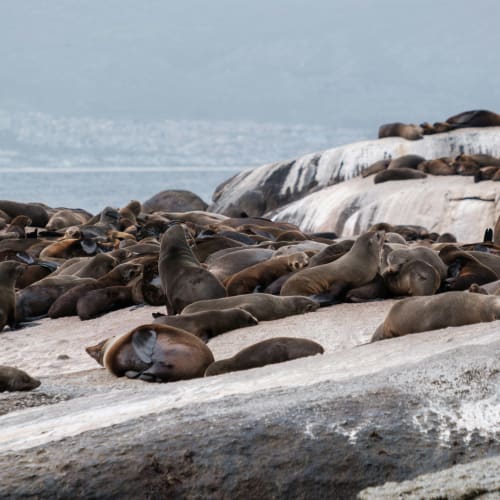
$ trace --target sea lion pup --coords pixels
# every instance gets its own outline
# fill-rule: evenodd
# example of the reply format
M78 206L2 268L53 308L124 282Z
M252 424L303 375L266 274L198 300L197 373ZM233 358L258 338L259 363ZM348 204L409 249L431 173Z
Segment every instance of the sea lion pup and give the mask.
M64 208L56 211L50 218L45 227L49 231L56 231L64 229L73 226L78 226L86 223L91 219L91 214L81 209L68 209Z
M428 263L421 260L410 260L401 265L397 272L388 272L384 273L384 279L387 285L388 290L395 296L422 296L435 294L441 285L441 278L436 268Z
M164 233L161 242L159 261L158 265L162 287L166 296L166 306L168 314L178 314L187 306L196 301L226 297L226 290L220 281L207 270L203 268L191 250L186 240L183 226L179 224L174 224Z
M318 302L303 296L295 296L281 297L263 293L249 294L195 302L183 309L181 315L190 314L204 311L215 310L220 310L234 308L242 308L254 316L259 321L266 321L278 319L293 315L300 314L317 310L319 306Z
M9 391L9 392L22 391L27 391L32 390L40 386L41 382L37 379L33 378L25 372L14 367L0 365L0 392Z
M160 324L172 326L189 332L206 342L210 339L225 332L248 326L252 326L258 324L258 320L253 315L241 308L233 308L229 309L201 311L197 313L177 315L175 316L155 315L154 324Z
M94 282L93 278L82 278L70 275L56 276L49 275L41 280L30 285L16 293L16 322L29 321L46 315L50 307L57 298L70 289L84 283Z
M13 218L2 234L2 240L4 237L17 238L22 239L26 238L26 227L31 225L32 221L30 217L24 215L20 215Z
M469 287L468 291L472 293L479 293L493 295L500 295L500 280L497 280L493 282L486 283L480 286L475 283Z
M413 297L402 300L393 305L384 321L377 329L371 340L373 341L453 326L459 326L482 322L488 322L500 319L500 297L496 296L464 292L447 292L441 294L423 297Z
M262 341L245 348L230 358L216 361L209 365L205 372L205 376L221 375L225 373L250 369L310 356L324 353L324 348L319 344L311 340L303 338L281 337L277 337Z
M78 300L90 291L105 288L111 286L125 285L131 280L141 274L142 270L142 266L138 264L126 263L121 263L103 276L94 281L74 287L57 298L48 311L49 318L54 318L77 315L77 304Z
M404 138L408 140L418 140L423 138L423 129L419 125L411 124L406 124L399 122L392 123L384 124L379 127L378 134L378 138L395 137L400 137Z
M14 261L5 261L0 263L0 333L7 323L12 330L17 326L16 310L15 285L16 280L21 274L23 271L23 266L21 263Z
M281 289L281 296L294 295L318 296L327 303L338 298L347 289L359 287L373 280L379 270L379 262L381 249L384 241L384 231L366 232L358 237L349 252L333 262L301 270L289 278Z
M405 249L398 249L394 250L387 255L387 271L393 273L400 271L403 265L411 261L420 260L434 267L438 273L441 280L443 280L447 277L448 267L437 252L429 248L421 246L411 248Z
M119 285L115 286L110 286L103 288L92 290L88 292L77 300L76 307L76 311L79 317L82 321L91 319L108 312L130 306L136 304L136 299L134 295L134 287L131 285Z
M105 340L94 346L86 347L87 353L117 377L125 376L151 382L168 382L199 377L203 376L206 369L214 360L212 353L202 340L188 332L171 326L154 324L140 326L123 335Z
M361 176L364 178L371 175L375 174L386 169L389 165L391 161L390 157L389 159L384 159L373 163L367 167L361 172Z
M412 154L408 154L392 159L389 164L388 169L407 168L413 169L417 169L419 164L425 161L425 158L419 155Z
M251 293L258 287L261 291L268 285L281 276L291 271L297 271L308 265L309 260L308 255L302 252L292 254L273 258L249 267L233 275L226 280L225 284L228 296L240 295Z
M376 174L374 178L374 183L381 183L390 181L409 180L426 178L428 176L423 172L409 168L403 167L397 168L384 170Z
M450 125L452 129L470 127L479 127L500 126L500 115L496 113L486 110L473 110L469 111L463 112L446 119L446 123Z

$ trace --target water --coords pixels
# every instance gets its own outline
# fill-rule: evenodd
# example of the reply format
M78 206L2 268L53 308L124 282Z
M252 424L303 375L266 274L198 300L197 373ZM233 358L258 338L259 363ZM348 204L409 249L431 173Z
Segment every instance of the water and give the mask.
M26 202L41 202L53 207L83 208L94 214L106 206L122 207L134 198L143 202L160 191L167 189L185 189L198 194L205 202L209 203L216 186L231 176L240 171L242 167L224 167L220 168L210 167L163 167L153 168L149 167L86 168L53 168L36 167L32 168L0 169L0 198Z

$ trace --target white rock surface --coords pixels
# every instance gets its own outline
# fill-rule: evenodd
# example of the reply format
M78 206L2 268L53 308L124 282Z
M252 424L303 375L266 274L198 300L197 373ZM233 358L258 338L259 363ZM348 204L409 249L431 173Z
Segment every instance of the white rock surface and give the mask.
M451 232L461 241L482 241L484 230L488 227L493 227L500 214L500 183L491 181L475 183L472 177L454 176L429 176L424 179L397 181L374 184L372 175L366 178L358 177L311 194L274 212L273 219L287 221L296 224L304 231L314 232L323 231L334 231L343 237L361 233L373 224L379 222L387 222L393 224L416 224L438 233Z
M294 160L283 161L244 171L231 178L214 196L214 202L209 210L222 212L232 205L237 206L239 200L247 191L254 190L262 191L266 195L269 210L298 199L310 192L357 176L369 165L384 158L401 156L407 154L418 154L428 159L461 154L487 153L496 156L500 156L500 127L463 129L441 134L426 136L421 140L411 141L400 138L388 138L354 143L320 152L306 155Z

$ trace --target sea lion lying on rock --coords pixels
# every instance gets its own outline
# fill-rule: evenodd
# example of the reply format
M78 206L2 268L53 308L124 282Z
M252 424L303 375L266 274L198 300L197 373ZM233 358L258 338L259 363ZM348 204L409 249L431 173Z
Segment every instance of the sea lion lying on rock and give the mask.
M279 363L291 360L318 354L323 354L324 350L321 345L311 340L302 338L278 337L259 342L248 347L242 350L232 357L214 362L208 366L205 372L205 376L209 376L260 367L270 364Z
M40 386L41 382L37 379L33 378L25 372L14 367L0 365L0 392L7 391L11 392L20 391L27 391L32 390Z
M371 340L374 341L453 326L459 326L482 322L488 322L500 319L500 296L463 292L446 292L438 295L422 297L413 297L402 300L393 305L383 323L378 327Z

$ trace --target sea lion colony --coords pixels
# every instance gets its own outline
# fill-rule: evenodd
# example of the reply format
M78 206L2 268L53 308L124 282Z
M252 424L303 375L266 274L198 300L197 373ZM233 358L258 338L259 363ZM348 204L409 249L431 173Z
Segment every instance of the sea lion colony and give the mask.
M249 368L323 352L322 346L280 338L251 346L210 368L214 360L206 341L227 331L345 301L357 302L414 296L396 303L372 338L376 340L454 325L500 319L500 217L494 229L487 228L483 242L458 244L453 235L430 233L421 226L377 224L354 240L338 239L334 233L306 234L293 224L256 217L230 217L183 205L181 211L167 210L168 192L161 192L153 208L134 200L120 209L107 207L95 216L81 209L53 208L37 203L19 203L0 199L0 331L7 325L12 329L38 318L78 315L83 321L116 309L144 304L165 306L167 314L157 312L149 325L140 325L118 337L85 348L94 359L117 375L151 381L169 381ZM475 180L500 179L500 159L483 154L427 160L414 154L374 163L362 175L376 174L386 180L415 177L412 173L442 175L474 175ZM421 126L425 133L436 133L461 127L498 125L495 113L467 112L448 119L446 126ZM7 391L20 384L3 384ZM421 320L423 310L427 311L425 324Z

